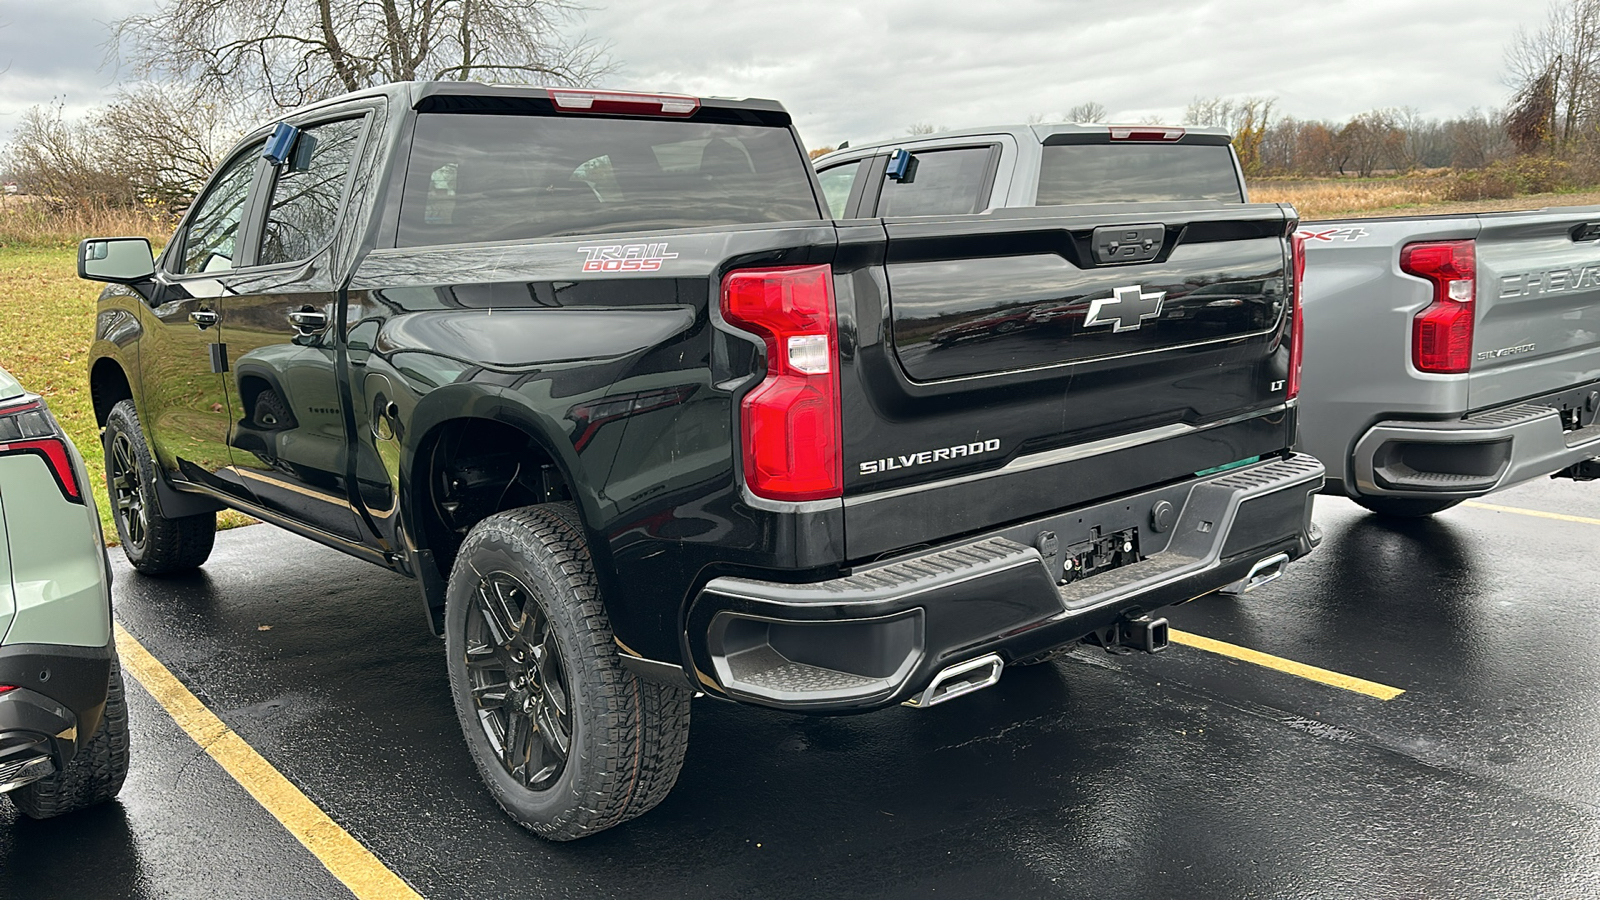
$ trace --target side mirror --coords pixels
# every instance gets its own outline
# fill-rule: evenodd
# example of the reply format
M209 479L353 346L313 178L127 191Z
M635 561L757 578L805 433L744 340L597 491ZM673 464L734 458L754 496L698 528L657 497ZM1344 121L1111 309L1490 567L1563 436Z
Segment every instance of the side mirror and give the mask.
M78 276L83 279L123 284L134 284L152 279L155 271L153 255L149 240L142 237L87 238L80 243L78 257Z

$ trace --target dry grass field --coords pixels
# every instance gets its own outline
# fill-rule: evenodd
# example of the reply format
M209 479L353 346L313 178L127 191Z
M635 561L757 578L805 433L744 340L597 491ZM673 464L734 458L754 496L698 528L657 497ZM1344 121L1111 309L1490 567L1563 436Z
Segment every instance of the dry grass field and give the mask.
M103 476L103 453L87 387L87 354L92 335L99 286L76 278L75 241L63 223L50 231L63 237L52 246L0 244L0 365L20 380L26 388L44 397L84 458L108 541L116 542ZM226 512L218 517L223 528L255 521L238 513Z
M1250 182L1251 202L1292 203L1305 221L1342 218L1440 215L1534 209L1552 207L1600 205L1600 190L1531 194L1506 199L1484 200L1450 200L1443 179L1424 175L1388 178L1256 179Z

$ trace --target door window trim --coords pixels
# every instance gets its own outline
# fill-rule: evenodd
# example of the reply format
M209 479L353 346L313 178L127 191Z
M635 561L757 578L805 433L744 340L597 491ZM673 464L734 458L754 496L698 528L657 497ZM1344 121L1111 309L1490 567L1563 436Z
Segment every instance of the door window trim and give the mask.
M321 255L336 242L348 219L357 170L362 164L372 136L372 124L375 118L373 109L366 105L359 107L341 107L335 111L319 110L313 115L300 120L284 119L301 131L322 125L357 119L361 120L360 131L340 192L339 211L328 239L308 255L299 259L262 265L257 264L272 196L278 181L279 169L263 159L261 163L266 170L253 189L261 189L258 203L253 203L251 212L255 217L249 260L253 271L268 272L297 268Z

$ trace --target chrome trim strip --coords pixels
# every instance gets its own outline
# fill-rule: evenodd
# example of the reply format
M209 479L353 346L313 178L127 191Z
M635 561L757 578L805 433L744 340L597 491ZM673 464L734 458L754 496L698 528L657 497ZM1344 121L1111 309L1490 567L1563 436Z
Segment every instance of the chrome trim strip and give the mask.
M1178 423L1156 427L1147 430L1019 457L1000 468L931 482L845 498L844 503L846 508L927 491L940 489L1069 462L1226 426L1286 411L1289 404L1281 403L1271 407L1197 426Z

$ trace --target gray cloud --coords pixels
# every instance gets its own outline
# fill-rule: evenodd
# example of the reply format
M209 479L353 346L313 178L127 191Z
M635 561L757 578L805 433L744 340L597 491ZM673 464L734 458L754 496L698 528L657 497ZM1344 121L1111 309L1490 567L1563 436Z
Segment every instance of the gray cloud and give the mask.
M1003 4L954 0L793 0L781 4L717 0L659 0L653 3L619 2L591 11L583 28L611 45L622 67L607 86L779 99L790 109L811 146L901 134L914 122L960 127L1021 121L1036 113L1054 117L1080 102L1098 101L1118 120L1177 119L1195 96L1274 97L1278 114L1341 120L1376 107L1411 106L1432 117L1503 104L1509 92L1500 82L1503 45L1519 24L1537 25L1543 18L1542 4L1483 0L1335 0L1318 4L1248 0L1151 0L1139 6L1094 0L1012 0ZM12 0L0 4L0 68L0 138L9 132L23 108L61 97L71 114L105 96L117 73L101 66L108 21L150 5L149 0Z

